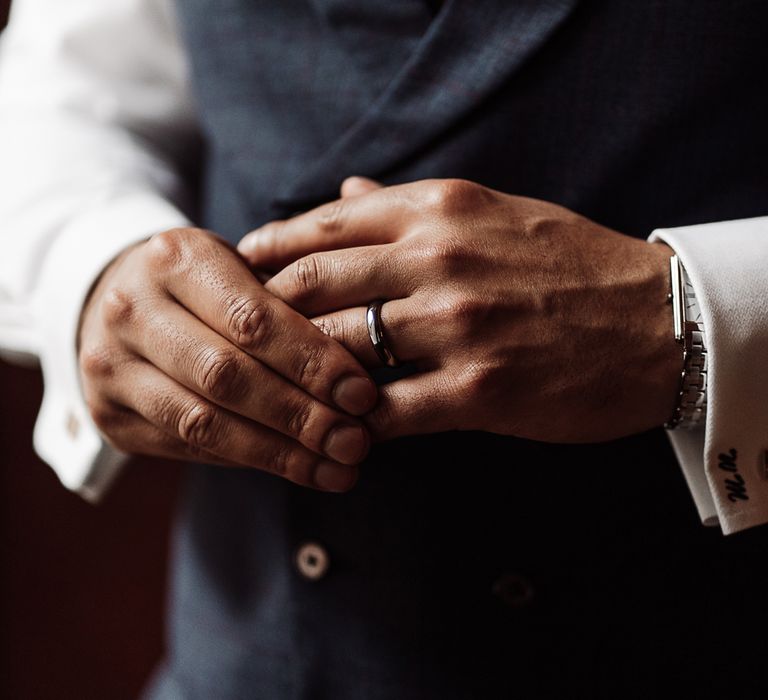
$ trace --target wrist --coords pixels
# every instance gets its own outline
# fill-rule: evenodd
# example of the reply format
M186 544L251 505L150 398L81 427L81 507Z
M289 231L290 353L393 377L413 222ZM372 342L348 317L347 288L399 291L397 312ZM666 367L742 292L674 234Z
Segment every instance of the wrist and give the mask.
M617 433L625 435L641 432L664 425L674 411L680 384L680 374L683 365L680 349L674 338L671 307L667 299L669 292L669 259L673 252L667 245L632 241L623 262L620 285L627 290L618 300L626 310L614 344L615 365L613 365L611 383L620 387L621 399L612 402L609 419L617 423Z

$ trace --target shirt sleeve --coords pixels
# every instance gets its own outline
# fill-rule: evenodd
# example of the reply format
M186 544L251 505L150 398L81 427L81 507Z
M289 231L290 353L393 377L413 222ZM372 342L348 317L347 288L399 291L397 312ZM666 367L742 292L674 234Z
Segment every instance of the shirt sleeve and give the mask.
M708 347L707 414L704 430L673 430L669 435L704 525L720 525L724 534L730 534L768 522L768 361L768 275L765 270L768 259L768 217L747 219L655 230L649 240L667 242L679 256L692 282L702 314Z
M187 67L168 0L14 0L9 25L0 38L0 243L0 350L6 358L37 358L43 371L45 391L34 432L35 451L55 470L64 485L95 501L126 459L104 442L91 419L80 390L76 353L76 332L85 296L104 267L124 248L164 229L189 223L184 213L185 187L179 172L197 137L187 80Z

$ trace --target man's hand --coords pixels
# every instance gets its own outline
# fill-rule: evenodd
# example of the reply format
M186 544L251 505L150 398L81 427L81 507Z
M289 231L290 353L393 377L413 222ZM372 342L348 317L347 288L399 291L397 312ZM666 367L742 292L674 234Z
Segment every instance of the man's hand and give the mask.
M109 442L125 452L165 456L225 465L262 468L300 484L333 491L343 491L354 485L357 464L366 454L369 441L366 430L356 417L371 409L377 400L375 384L351 354L259 284L235 251L215 235L201 229L178 229L164 232L123 252L107 269L96 284L83 311L79 336L79 357L84 394L96 424Z
M430 180L381 189L357 178L344 183L343 198L292 219L273 222L245 237L238 248L252 265L279 271L265 287L308 317L372 368L380 363L368 338L364 311L370 301L383 298L382 322L392 351L401 362L414 364L421 372L380 388L380 404L365 420L376 439L452 429L482 430L547 441L574 442L609 440L658 426L672 415L682 362L680 349L673 339L668 293L669 248L624 236L554 204L501 193L463 180Z

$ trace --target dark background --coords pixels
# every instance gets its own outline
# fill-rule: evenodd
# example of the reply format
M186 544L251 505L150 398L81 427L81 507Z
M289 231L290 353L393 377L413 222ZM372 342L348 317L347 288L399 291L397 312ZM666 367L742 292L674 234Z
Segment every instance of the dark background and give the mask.
M13 367L0 361L0 698L12 700L134 699L162 652L162 614L169 519L179 473L179 465L150 459L132 464L100 505L91 506L63 488L50 468L36 458L31 445L33 425L42 394L42 380L38 371ZM9 0L0 0L0 28L4 24Z

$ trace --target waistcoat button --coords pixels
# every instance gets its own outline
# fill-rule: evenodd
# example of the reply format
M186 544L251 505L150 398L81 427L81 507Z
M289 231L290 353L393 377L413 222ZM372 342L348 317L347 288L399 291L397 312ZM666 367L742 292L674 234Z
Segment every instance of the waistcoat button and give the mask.
M324 576L329 568L330 562L327 551L321 544L314 542L306 542L299 547L296 553L295 560L296 567L300 575L309 580L318 580Z
M534 588L530 581L522 575L509 573L502 576L495 582L492 589L494 594L504 603L511 608L522 608L527 606L532 602L534 595Z

